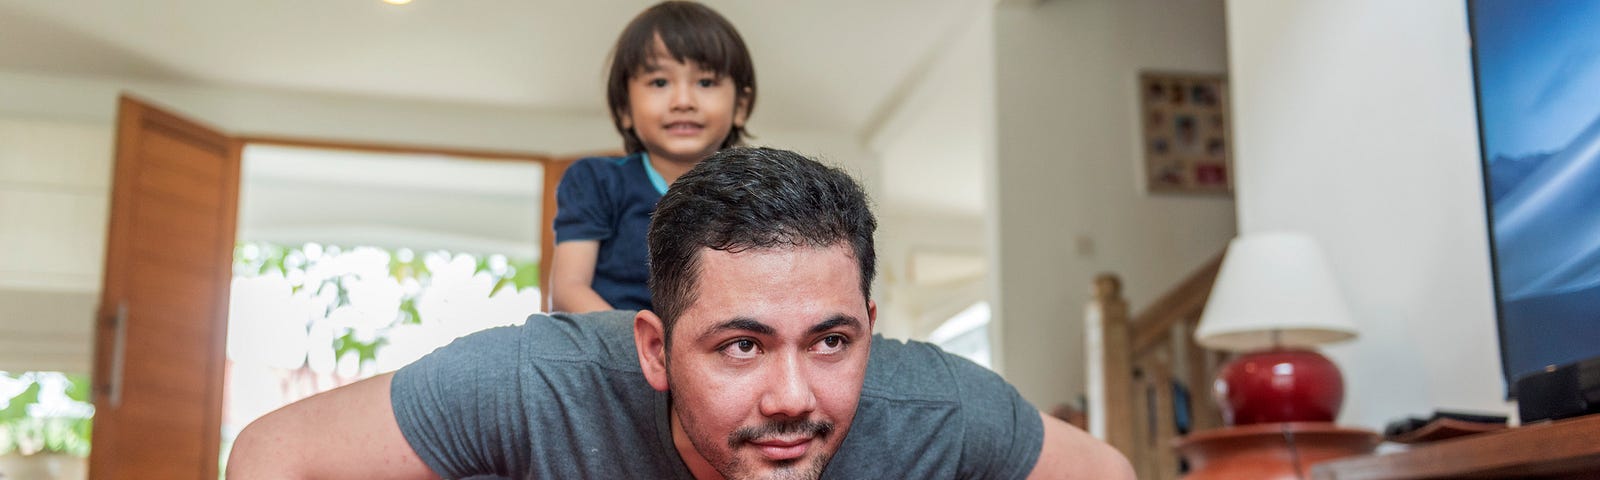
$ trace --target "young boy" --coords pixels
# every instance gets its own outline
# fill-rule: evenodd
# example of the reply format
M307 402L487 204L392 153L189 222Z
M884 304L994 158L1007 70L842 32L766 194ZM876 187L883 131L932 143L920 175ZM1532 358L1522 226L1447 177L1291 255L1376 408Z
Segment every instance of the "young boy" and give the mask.
M608 107L629 155L618 158L585 158L568 167L558 187L550 292L552 311L582 312L615 309L636 310L650 309L645 237L653 208L672 182L703 159L725 147L739 144L757 93L753 65L744 42L732 24L710 8L693 2L667 1L645 10L625 27L613 50L607 89Z

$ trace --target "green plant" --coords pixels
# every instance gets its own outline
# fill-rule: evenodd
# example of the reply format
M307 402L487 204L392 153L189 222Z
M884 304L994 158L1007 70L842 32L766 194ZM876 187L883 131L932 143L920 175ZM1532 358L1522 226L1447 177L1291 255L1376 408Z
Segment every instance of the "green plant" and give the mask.
M422 323L422 315L417 306L419 298L432 286L434 273L428 266L427 258L447 261L463 256L473 260L475 267L472 275L487 275L493 283L488 295L492 297L507 287L515 291L538 286L538 261L531 259L509 258L502 255L477 255L439 250L417 252L407 249L392 249L366 246L356 247L308 243L298 246L286 246L267 242L247 241L237 243L234 253L234 276L244 278L275 274L290 282L292 295L319 300L326 316L352 303L348 285L362 281L357 274L345 272L331 274L318 268L320 263L329 261L345 253L363 249L379 251L387 258L386 274L399 284L415 286L406 290L393 317L376 335L361 335L353 328L337 327L331 345L337 359L353 354L362 365L374 361L378 350L388 344L387 331L398 325Z
M23 385L22 391L8 400L0 412L0 455L15 453L26 455L38 453L62 453L85 458L90 450L92 407L89 403L89 383L87 377L49 372L28 372L13 376L0 371L0 379L12 386ZM47 388L60 389L50 395L43 395Z

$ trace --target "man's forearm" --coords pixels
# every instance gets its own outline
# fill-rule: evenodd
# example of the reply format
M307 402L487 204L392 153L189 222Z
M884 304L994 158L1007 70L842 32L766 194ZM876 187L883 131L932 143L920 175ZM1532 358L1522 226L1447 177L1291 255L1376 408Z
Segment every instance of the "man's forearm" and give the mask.
M420 459L405 440L398 427L389 401L390 373L316 395L272 412L253 422L240 433L230 453L226 477L231 480L278 479L364 478L420 479L439 478Z
M1028 479L1135 480L1134 472L1128 460L1118 451L1081 430L1053 417L1040 413L1044 428L1044 438L1040 457Z

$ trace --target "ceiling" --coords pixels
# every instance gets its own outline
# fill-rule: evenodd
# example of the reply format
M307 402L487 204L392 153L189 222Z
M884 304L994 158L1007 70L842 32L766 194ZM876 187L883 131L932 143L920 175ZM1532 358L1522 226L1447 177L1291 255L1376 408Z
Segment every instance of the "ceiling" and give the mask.
M505 106L550 111L598 112L603 110L603 61L616 35L631 17L654 2L638 0L555 1L547 0L418 0L402 7L369 0L0 0L0 69L238 87L304 91ZM760 92L753 122L769 126L853 132L869 129L919 65L938 52L940 41L992 0L819 0L798 2L773 0L706 1L737 25L750 46L757 64Z

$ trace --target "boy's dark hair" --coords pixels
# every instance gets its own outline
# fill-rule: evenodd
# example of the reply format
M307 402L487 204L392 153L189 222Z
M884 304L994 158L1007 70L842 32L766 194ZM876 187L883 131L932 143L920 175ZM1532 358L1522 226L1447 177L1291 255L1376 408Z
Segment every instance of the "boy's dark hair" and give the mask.
M657 206L647 235L653 311L661 318L668 341L677 318L696 299L696 285L700 269L699 255L703 248L732 252L784 248L822 248L847 243L858 264L862 296L868 299L875 270L875 253L873 235L877 225L863 190L847 173L787 150L741 147L724 150L704 160L674 182Z
M701 4L685 1L665 1L642 12L625 27L612 51L607 84L607 99L614 125L623 138L626 150L629 154L644 151L644 146L634 130L623 125L623 118L629 107L628 81L636 74L652 66L656 60L654 46L658 36L675 61L694 64L734 81L736 99L735 108L742 102L746 115L753 111L757 90L753 62L742 38L732 24L714 10ZM746 132L742 126L734 124L718 149L738 145Z

